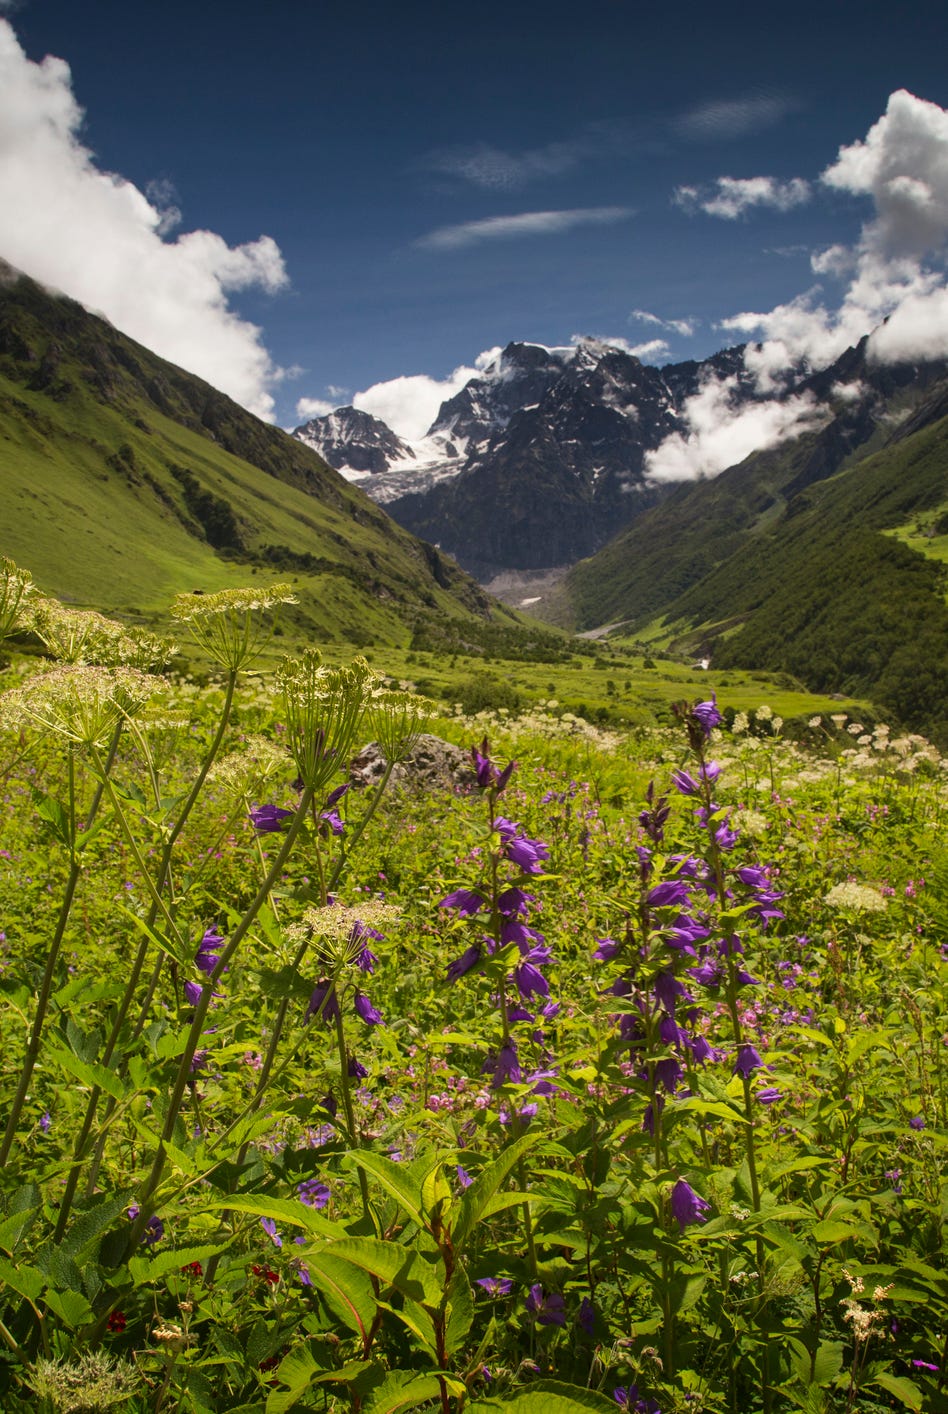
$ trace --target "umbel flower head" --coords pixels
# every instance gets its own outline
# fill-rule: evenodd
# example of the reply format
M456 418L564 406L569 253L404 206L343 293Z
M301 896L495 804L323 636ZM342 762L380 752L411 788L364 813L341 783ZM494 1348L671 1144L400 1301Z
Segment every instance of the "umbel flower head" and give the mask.
M276 618L264 617L283 604L298 602L290 584L281 583L261 588L231 589L210 594L194 593L177 596L171 607L172 617L186 625L195 641L207 654L228 671L235 672L247 664L260 646L272 635Z
M394 691L380 687L374 687L368 697L367 704L372 734L380 746L387 762L396 763L403 761L409 756L422 732L426 729L430 715L430 703L418 695L404 691Z
M12 633L25 626L27 621L25 610L34 588L31 574L24 569L19 568L12 559L0 556L0 642Z
M15 727L30 725L63 738L75 746L97 749L104 747L118 726L136 716L155 690L155 680L134 669L84 666L66 666L35 675L22 687L5 694L0 699L0 719Z
M323 665L318 650L307 650L299 659L285 659L279 667L277 676L289 748L295 760L301 785L317 794L324 790L338 770L348 763L360 725L376 681L366 661L359 656L349 667L331 668Z
M90 664L112 666L127 662L134 646L123 625L93 610L83 610L63 605L54 599L38 598L30 604L29 627L42 641L51 655L64 664Z

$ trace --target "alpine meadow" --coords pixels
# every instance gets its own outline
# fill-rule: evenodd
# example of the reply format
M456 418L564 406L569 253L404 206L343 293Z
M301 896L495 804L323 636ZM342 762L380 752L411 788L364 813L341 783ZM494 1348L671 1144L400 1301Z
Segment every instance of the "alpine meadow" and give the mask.
M925 0L914 22L803 6L765 20L689 0L674 18L599 0L450 12L159 5L0 3L0 1409L6 1414L583 1414L948 1414L948 97L942 60L948 20Z

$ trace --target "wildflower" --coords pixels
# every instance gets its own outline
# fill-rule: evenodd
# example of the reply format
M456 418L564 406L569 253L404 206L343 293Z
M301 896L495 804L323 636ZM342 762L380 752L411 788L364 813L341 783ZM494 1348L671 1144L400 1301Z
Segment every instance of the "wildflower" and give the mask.
M297 1184L297 1192L301 1201L304 1205L321 1209L327 1206L330 1196L330 1190L327 1185L315 1179L307 1179Z
M909 1362L913 1368L925 1370L931 1372L938 1372L940 1367L936 1364L919 1359L913 1359Z
M259 834L277 832L282 831L293 817L293 811L270 804L252 808L249 818L255 830Z
M454 982L464 975L479 963L481 959L481 945L472 945L458 958L448 965L446 972L447 981Z
M697 1194L693 1188L683 1179L679 1179L672 1189L670 1198L672 1215L677 1221L682 1232L688 1225L706 1221L703 1213L712 1206Z
M543 861L549 857L548 848L538 840L531 839L524 835L519 824L501 817L493 820L493 828L501 837L503 854L524 873L533 874L543 873Z
M558 1293L544 1294L541 1284L537 1283L530 1287L525 1303L528 1313L535 1318L540 1325L565 1326L566 1315L564 1298Z
M163 1236L165 1231L163 1222L154 1214L149 1218L141 1237L141 1242L148 1246L154 1246ZM127 1210L127 1215L130 1221L134 1222L138 1217L140 1212L138 1205L131 1205Z
M754 1071L763 1065L762 1058L754 1046L748 1043L743 1043L739 1048L738 1056L733 1069L733 1073L747 1079Z
M263 1229L271 1239L273 1243L277 1248L281 1248L283 1244L282 1239L277 1229L275 1220L266 1218L260 1218L260 1224Z
M617 955L621 948L621 943L609 938L599 939L596 948L593 954L594 959L601 961L610 961Z
M285 604L298 602L289 584L277 584L261 588L231 589L209 594L182 594L177 596L171 605L171 616L186 624L194 639L212 658L229 671L236 672L250 660L260 645L270 637L274 626L262 617L263 613Z
M505 788L517 764L512 759L502 771L490 760L488 739L485 735L480 746L471 748L471 756L478 786L482 789L493 788L495 794L500 794Z
M355 994L354 1007L357 1014L365 1023L373 1026L383 1024L383 1019L381 1014L366 995L357 991Z
M514 1284L512 1279L495 1277L485 1277L476 1280L475 1284L479 1286L489 1295L493 1297L507 1295L512 1291Z
M27 570L19 568L12 560L6 557L0 557L0 642L26 624L25 606L34 589L31 575Z
M716 694L712 694L711 700L695 704L691 710L691 715L699 725L704 735L705 739L709 738L713 729L721 725L723 719L716 703Z
M462 1189L466 1189L472 1184L473 1180L467 1171L460 1165L456 1165L456 1173L459 1185Z
M25 1379L44 1406L63 1412L102 1410L124 1406L142 1389L141 1372L128 1362L118 1361L100 1351L84 1355L77 1361L38 1359Z
M323 978L317 984L312 993L303 1019L307 1021L312 1017L318 1015L321 1020L327 1023L336 1019L339 1014L338 1000L335 988L328 978Z
M462 888L451 893L440 900L438 907L457 910L459 917L471 917L485 907L485 900L479 892Z
M107 1320L107 1329L112 1333L121 1333L126 1329L127 1321L126 1315L120 1310L116 1310L111 1312Z
M39 1127L44 1134L49 1132L52 1122L49 1110L47 1109L42 1116L39 1122Z
M775 1087L766 1087L756 1091L756 1099L761 1103L768 1105L776 1103L783 1098L783 1092Z
M280 1279L278 1273L274 1271L267 1266L263 1266L258 1264L254 1264L251 1269L253 1275L263 1278L269 1285L277 1285Z
M519 1083L521 1079L521 1072L516 1045L512 1040L508 1040L501 1047L495 1062L492 1081L492 1086L496 1088L507 1082Z
M912 1130L919 1131L923 1130L925 1127L925 1121L923 1116L917 1115L909 1120L909 1126Z
M581 1302L578 1317L578 1323L588 1338L592 1338L595 1326L595 1311L594 1304L588 1296L584 1296Z
M824 902L829 906L835 908L847 908L857 911L877 912L885 910L887 906L886 901L877 890L851 881L847 881L834 886L824 898Z
M203 1269L201 1261L194 1261L184 1265L180 1269L182 1274L197 1278L203 1276Z

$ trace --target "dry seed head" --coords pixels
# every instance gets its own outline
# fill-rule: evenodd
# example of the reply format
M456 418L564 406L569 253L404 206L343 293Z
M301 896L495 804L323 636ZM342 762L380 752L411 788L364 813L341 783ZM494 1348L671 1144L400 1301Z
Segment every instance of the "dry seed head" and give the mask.
M134 1394L142 1391L142 1380L137 1370L129 1362L115 1360L101 1351L84 1355L77 1361L38 1359L27 1379L29 1386L41 1399L49 1402L56 1414L91 1414L127 1405Z
M425 699L413 693L374 688L369 701L369 714L373 735L381 747L387 761L396 763L403 760L410 754L420 735L426 728L430 715L431 704Z
M260 735L251 735L246 738L243 749L231 753L215 762L208 774L208 779L231 793L244 794L257 785L280 774L286 774L290 761L285 749Z

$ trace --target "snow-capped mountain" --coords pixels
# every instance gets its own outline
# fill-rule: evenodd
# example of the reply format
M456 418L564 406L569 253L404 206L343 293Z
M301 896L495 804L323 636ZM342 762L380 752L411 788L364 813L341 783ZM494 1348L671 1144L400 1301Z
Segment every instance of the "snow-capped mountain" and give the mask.
M737 397L754 395L740 348L727 350L708 360L654 368L617 346L584 338L570 347L553 348L531 343L511 343L442 407L423 439L407 443L377 418L348 407L308 422L293 433L348 478L356 481L400 523L454 555L463 566L485 580L505 569L535 569L567 564L595 552L616 532L668 490L645 481L644 456L682 426L680 409L709 373L718 378L736 376Z

